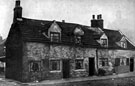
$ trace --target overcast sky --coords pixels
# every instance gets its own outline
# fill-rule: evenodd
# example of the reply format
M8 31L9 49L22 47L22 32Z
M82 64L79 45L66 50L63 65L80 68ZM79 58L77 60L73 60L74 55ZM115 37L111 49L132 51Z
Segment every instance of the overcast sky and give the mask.
M129 38L135 43L135 4L135 0L21 0L21 5L23 8L23 17L31 18L33 19L52 20L57 20L59 21L64 20L67 22L77 23L90 26L90 21L92 17L93 14L98 15L98 14L102 14L104 21L104 27L108 29L111 29L120 30ZM7 36L12 23L13 17L13 9L15 5L15 0L1 0L0 3L0 33L5 39Z

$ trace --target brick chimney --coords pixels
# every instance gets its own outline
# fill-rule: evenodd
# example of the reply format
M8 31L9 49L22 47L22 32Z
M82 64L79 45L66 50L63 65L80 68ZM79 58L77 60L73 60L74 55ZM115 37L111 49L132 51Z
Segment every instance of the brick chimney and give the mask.
M103 22L102 15L100 13L98 16L97 14L97 19L95 19L95 15L92 15L93 19L91 21L91 27L98 27L102 29L103 29Z
M21 19L22 17L22 7L20 5L20 0L16 0L14 11L14 15L13 22L16 22L17 18Z

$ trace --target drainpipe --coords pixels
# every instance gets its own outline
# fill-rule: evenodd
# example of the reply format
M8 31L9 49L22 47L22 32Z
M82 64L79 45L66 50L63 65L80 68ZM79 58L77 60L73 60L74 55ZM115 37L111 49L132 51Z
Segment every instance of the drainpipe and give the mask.
M99 60L98 55L98 47L96 50L96 60L97 66L96 64L97 69L96 73L98 74L98 58Z

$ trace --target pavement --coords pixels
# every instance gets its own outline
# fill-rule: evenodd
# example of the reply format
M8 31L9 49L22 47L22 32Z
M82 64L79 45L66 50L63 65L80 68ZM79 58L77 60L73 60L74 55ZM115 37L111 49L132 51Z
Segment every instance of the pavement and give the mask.
M30 86L34 86L32 85L37 86L42 85L40 86L44 85L48 86L49 85L53 86L54 84L56 86L56 84L69 83L81 82L94 81L100 81L107 80L111 79L112 80L124 78L129 78L130 76L130 78L134 77L135 79L135 72L131 72L129 73L117 74L106 76L96 76L88 77L74 78L65 79L55 80L47 80L39 82L26 83L24 84L28 84Z
M89 85L94 86L100 86L98 85L103 86L135 86L135 72L131 72L129 73L117 74L106 76L95 76L89 77L73 78L64 79L54 80L47 80L39 82L38 81L36 82L27 83L23 83L16 81L3 78L0 78L0 86L91 86ZM129 84L131 85L128 85Z

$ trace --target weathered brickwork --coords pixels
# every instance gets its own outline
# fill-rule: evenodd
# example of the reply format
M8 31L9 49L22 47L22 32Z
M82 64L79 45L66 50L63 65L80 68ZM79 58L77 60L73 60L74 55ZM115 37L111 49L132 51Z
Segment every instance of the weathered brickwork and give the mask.
M29 43L24 44L24 48L23 65L23 80L33 81L36 80L54 79L58 79L63 77L62 68L62 63L60 64L61 65L61 69L60 71L52 72L50 71L49 64L49 60L52 59L60 60L62 62L62 58L63 59L70 59L70 77L81 77L88 76L89 72L89 62L88 58L93 57L95 58L95 64L96 64L96 54L95 49L85 48L78 47L64 46L54 44L54 45L39 43L27 42ZM30 72L30 62L33 61L39 61L40 63L40 71L38 72ZM84 59L83 64L84 65L84 69L79 70L75 70L75 59L76 59L79 58ZM96 65L95 65L95 69L96 69Z

